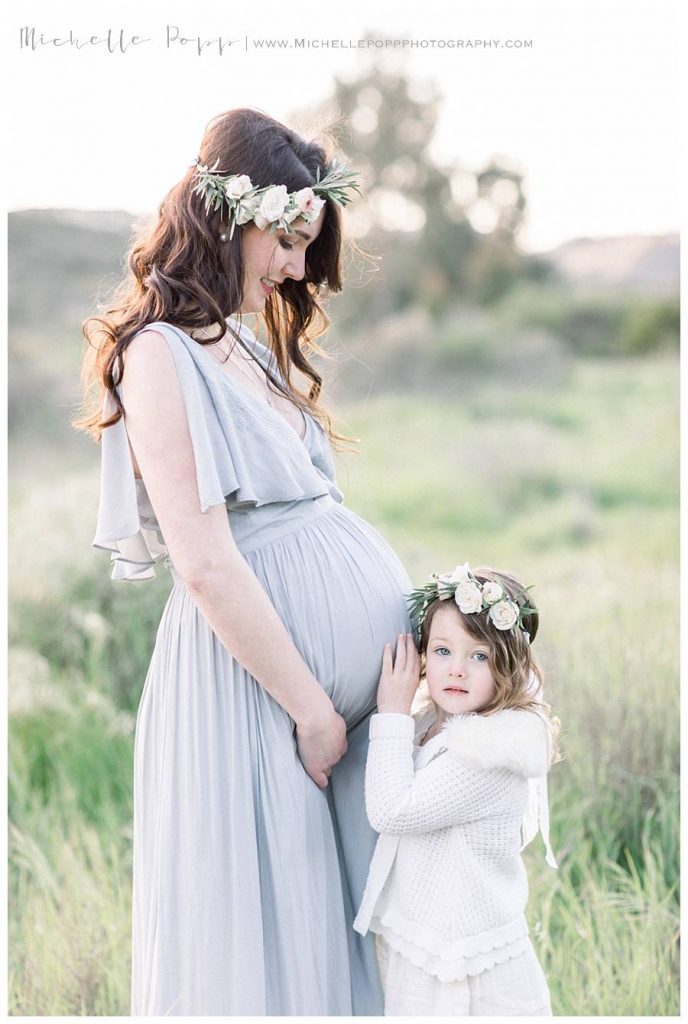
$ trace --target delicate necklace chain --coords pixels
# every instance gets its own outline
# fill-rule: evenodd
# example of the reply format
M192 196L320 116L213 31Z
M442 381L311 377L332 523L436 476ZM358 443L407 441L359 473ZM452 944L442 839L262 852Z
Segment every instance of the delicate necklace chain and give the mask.
M242 357L237 360L232 360L231 357L237 342L230 348L224 349L220 340L216 344L220 351L224 355L231 361L233 366L241 372L250 380L255 384L259 384L262 395L265 400L270 407L274 407L274 403L268 393L267 374L261 374L260 370L256 368L255 372L251 372L243 365L247 360ZM255 362L254 358L248 357L248 361L253 365Z
M249 355L243 356L243 347L236 339L233 345L225 347L220 339L213 347L212 357L220 363L215 351L215 347L226 357L225 361L231 361L233 366L237 369L254 384L259 386L263 398L268 406L276 410L280 416L288 422L299 438L303 441L307 427L307 422L302 410L301 414L304 425L304 433L301 433L275 405L275 402L271 399L269 390L271 378L266 370L254 366L257 360ZM232 355L238 344L239 348L238 359L232 359ZM254 372L250 372L246 367L246 362L250 362L254 368Z

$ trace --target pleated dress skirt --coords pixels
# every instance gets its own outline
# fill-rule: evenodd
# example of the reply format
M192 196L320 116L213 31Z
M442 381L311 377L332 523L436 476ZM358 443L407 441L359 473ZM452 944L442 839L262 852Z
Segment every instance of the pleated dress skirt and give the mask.
M172 568L173 586L163 614L140 703L135 736L132 958L132 1015L382 1015L384 1006L372 936L362 937L352 929L376 838L364 814L364 779L369 716L373 712L384 644L410 629L405 600L412 584L395 555L375 530L341 504L328 437L317 420L305 413L302 438L261 398L242 389L200 344L174 325L157 322L146 327L165 337L173 357L195 462L200 511L224 505L236 544L265 590L308 666L348 724L348 752L332 771L329 786L322 792L306 773L298 757L292 719L222 646ZM124 418L103 429L100 508L94 545L110 552L115 580L149 580L168 553L143 482L135 479ZM272 378L279 375L273 356L239 321L229 321L235 335ZM108 393L103 411L107 417L116 410ZM261 643L263 623L254 623L256 642Z
M369 716L373 712L384 644L409 628L403 595L411 584L394 554L374 529L327 496L316 500L229 516L236 540L305 660L348 724L348 752L333 770L328 788L322 792L305 772L297 754L292 719L225 650L177 577L165 608L138 713L135 752L132 1015L379 1015L385 1011L372 936L360 937L351 927L363 890L376 838L365 817L364 782ZM257 639L263 626L255 622Z

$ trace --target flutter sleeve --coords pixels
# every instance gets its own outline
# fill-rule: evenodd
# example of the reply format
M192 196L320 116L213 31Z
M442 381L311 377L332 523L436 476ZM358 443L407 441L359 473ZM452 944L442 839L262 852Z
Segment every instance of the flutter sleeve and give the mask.
M229 510L241 510L274 502L287 502L313 498L328 493L327 483L312 464L304 447L293 443L279 417L263 419L256 413L255 400L243 393L228 376L212 365L212 357L190 338L166 323L153 323L145 328L162 334L171 349L178 377L193 448L200 508L205 513L212 505L225 504ZM135 478L124 417L103 431L101 443L101 486L98 519L93 545L111 552L114 579L131 581L148 580L155 575L155 564L168 555L143 482ZM104 412L108 417L116 406L110 394L105 397Z
M153 516L147 518L145 514L145 493L139 494L142 485L135 479L124 419L120 418L117 422L103 430L101 441L101 481L98 517L93 546L111 552L112 579L139 581L153 578L155 564L166 557L166 549ZM109 416L116 407L111 396L107 393L103 408L104 415Z

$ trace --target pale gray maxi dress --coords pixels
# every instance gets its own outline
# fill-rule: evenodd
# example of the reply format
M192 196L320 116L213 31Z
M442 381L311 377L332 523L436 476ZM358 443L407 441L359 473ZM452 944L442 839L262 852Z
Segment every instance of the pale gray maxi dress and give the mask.
M306 415L304 440L259 397L237 386L207 350L170 324L155 323L173 352L194 451L201 509L224 503L238 548L265 589L300 652L348 725L348 753L333 770L329 787L322 792L306 774L297 755L291 718L234 659L217 639L172 568L173 585L160 625L138 712L135 743L132 1015L378 1015L384 1008L371 934L362 939L352 928L376 838L365 817L364 772L368 732L384 644L409 628L404 596L412 588L406 572L379 533L340 503L328 440L316 420ZM115 579L147 580L167 553L143 484L134 478L124 421L103 433L101 499L95 545L112 551ZM243 343L274 374L270 353L242 326Z

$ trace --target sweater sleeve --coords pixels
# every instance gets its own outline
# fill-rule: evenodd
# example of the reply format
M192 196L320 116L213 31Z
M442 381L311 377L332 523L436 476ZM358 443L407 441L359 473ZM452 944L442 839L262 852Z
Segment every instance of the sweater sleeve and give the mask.
M414 770L413 749L414 722L410 716L393 713L375 714L371 720L365 787L367 814L371 825L377 832L386 834L425 833L489 816L507 805L513 796L513 788L519 781L513 773L504 768L482 769L443 755L436 758L418 772Z

